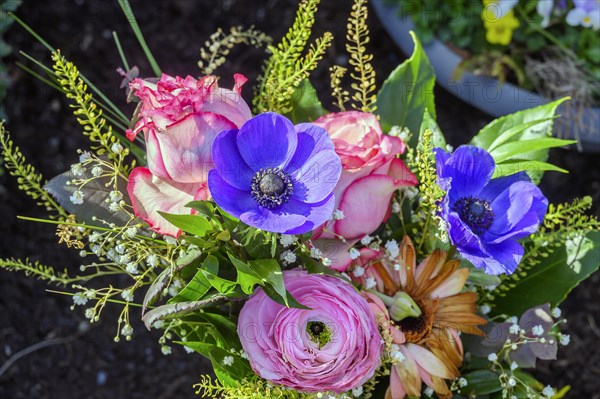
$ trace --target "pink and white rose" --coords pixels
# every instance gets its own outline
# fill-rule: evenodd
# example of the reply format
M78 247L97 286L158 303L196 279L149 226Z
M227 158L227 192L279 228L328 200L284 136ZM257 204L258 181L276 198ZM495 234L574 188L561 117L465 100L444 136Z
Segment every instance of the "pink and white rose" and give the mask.
M352 285L332 276L312 274L298 270L284 271L286 289L301 303L311 309L287 308L270 299L261 288L257 289L241 310L238 323L238 334L254 371L263 378L276 384L281 384L301 391L316 392L329 391L340 393L359 387L372 377L379 365L382 352L382 341L377 324L366 300L356 292Z
M146 144L147 166L135 168L129 176L128 192L132 202L135 215L146 221L152 229L162 234L178 236L181 231L165 220L157 211L180 214L191 214L192 210L184 206L191 201L211 199L207 184L207 172L213 168L211 149L214 137L222 131L241 127L251 116L251 111L241 96L241 87L248 80L242 75L236 74L234 90L219 88L215 76L207 76L200 79L173 77L164 74L156 84L137 78L129 85L141 102L137 123L133 129L127 132L128 139L134 140L138 133L143 132Z
M332 260L334 269L343 271L348 266L351 260L347 254L349 247L333 239L337 236L343 236L348 242L352 243L373 232L389 217L392 194L401 187L418 185L416 177L398 157L405 151L405 143L399 138L383 134L376 115L355 111L326 114L313 122L328 131L334 144L336 153L340 156L343 166L341 177L334 191L336 202L336 209L343 213L342 219L332 221L324 225L322 230L317 232L314 238L318 238L316 245L323 248L338 248L329 256Z

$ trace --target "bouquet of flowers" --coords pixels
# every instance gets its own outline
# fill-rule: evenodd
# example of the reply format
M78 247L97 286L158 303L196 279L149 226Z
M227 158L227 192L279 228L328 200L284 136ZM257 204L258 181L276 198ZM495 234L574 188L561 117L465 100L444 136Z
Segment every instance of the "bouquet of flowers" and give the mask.
M556 359L558 345L568 345L569 336L560 332L560 304L572 288L599 268L600 221L585 213L592 203L588 196L565 204L550 204L537 185L545 172L567 172L547 162L549 149L573 142L550 137L556 109L565 99L501 118L484 127L468 144L451 149L437 125L433 89L435 77L416 35L414 54L395 69L378 89L369 44L366 0L355 0L347 25L347 49L351 69L331 66L331 90L337 112L328 112L308 78L332 40L329 32L309 43L319 0L302 0L292 27L278 45L255 28L216 32L201 52L201 77L173 77L161 71L146 44L127 0L119 0L152 66L152 76L141 78L139 68L131 68L115 36L122 57L124 98L138 104L131 118L94 87L64 55L44 42L19 17L11 16L51 50L52 66L33 60L49 76L44 80L65 94L90 145L68 171L46 182L27 161L1 124L0 144L6 170L18 179L19 187L49 212L49 219L20 218L55 224L60 243L79 252L84 261L77 272L19 259L0 259L0 267L60 286L92 323L100 319L106 306L120 306L114 341L133 338L132 317L140 317L148 329L163 330L159 343L167 355L175 344L210 359L214 373L201 376L196 388L203 396L231 398L403 398L407 397L560 398L569 388L544 385L527 372L540 359ZM223 87L215 73L235 44L267 45L268 59L254 89L253 111L241 94L248 79L236 73L232 89Z

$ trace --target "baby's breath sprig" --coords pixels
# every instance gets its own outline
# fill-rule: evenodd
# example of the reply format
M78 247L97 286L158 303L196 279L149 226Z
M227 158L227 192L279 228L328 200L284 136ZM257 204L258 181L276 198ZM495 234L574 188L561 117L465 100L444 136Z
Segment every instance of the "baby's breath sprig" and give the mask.
M367 46L370 40L368 26L366 22L368 15L367 0L355 0L352 9L348 22L347 40L346 49L350 57L349 63L354 67L354 73L350 74L351 78L356 81L350 85L355 91L352 98L355 102L351 105L356 109L365 112L373 112L376 108L376 88L375 84L376 74L374 69L371 64L373 58L372 54L367 53Z
M9 132L5 130L3 122L0 122L0 152L4 161L4 165L10 175L17 178L18 188L36 201L39 206L43 206L47 211L52 212L51 217L67 218L68 214L52 197L47 191L43 189L45 182L41 174L37 172L35 168L27 162L19 147L15 145L10 137Z
M226 62L227 57L234 46L238 44L244 44L258 48L262 47L271 43L272 39L267 35L251 26L247 30L240 26L234 26L230 28L230 32L226 33L220 28L210 36L210 39L205 42L205 47L200 49L200 54L201 60L197 63L203 75L209 75L213 74L215 70Z

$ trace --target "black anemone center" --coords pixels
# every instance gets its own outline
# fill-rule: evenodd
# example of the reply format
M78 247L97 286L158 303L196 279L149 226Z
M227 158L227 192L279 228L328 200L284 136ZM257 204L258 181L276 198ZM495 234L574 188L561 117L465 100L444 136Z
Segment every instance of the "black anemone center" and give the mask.
M282 178L278 175L274 174L267 174L262 177L259 183L259 188L262 193L266 195L281 195L285 190L284 182Z
M470 227L475 234L481 234L488 230L494 220L494 214L488 201L472 197L464 197L456 201L451 210L457 212L462 221Z
M253 198L262 206L268 208L274 208L286 203L293 193L293 185L290 176L278 168L263 168L254 175L251 182L251 193Z

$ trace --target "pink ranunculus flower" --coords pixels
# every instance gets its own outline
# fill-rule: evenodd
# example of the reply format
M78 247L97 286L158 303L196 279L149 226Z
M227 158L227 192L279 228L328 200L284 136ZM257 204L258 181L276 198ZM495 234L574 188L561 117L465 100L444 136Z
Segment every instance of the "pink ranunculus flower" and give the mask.
M254 371L266 380L302 391L313 392L331 391L337 393L345 392L363 384L372 377L379 366L382 352L382 341L377 324L365 299L358 294L350 284L332 276L312 274L298 270L284 271L284 278L287 290L301 303L310 309L287 308L273 301L259 287L241 310L238 323L238 334Z
M330 240L342 235L350 244L376 230L389 217L392 194L399 188L418 185L416 177L397 156L404 152L406 146L400 138L383 134L376 115L355 111L326 114L313 122L328 131L342 163L342 174L334 192L336 200L336 210L342 210L344 217L340 220L334 220L324 225L324 229L316 234L314 238L319 238L315 244L329 253L332 247L339 248L328 255L336 270L344 271L351 261L347 253L349 247L337 241L334 245Z
M165 220L157 211L179 214L190 214L192 210L184 206L192 200L206 200L210 198L207 182L208 171L213 168L211 152L212 143L215 136L225 130L238 128L251 118L251 111L241 96L241 87L247 80L243 75L235 74L235 85L233 90L219 88L215 77L207 76L197 80L189 76L185 78L163 75L157 83L136 79L129 85L141 101L137 122L134 129L127 131L127 137L133 141L139 132L143 132L145 138L148 167L136 167L129 176L128 192L132 202L135 215L146 221L152 229L162 234L178 236L181 231Z

